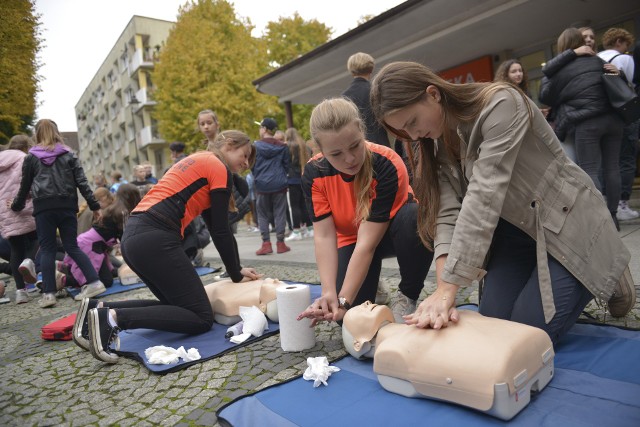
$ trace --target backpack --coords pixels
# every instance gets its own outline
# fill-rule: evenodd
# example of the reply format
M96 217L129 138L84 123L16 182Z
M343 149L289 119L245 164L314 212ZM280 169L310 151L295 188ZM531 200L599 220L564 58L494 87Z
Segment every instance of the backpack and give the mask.
M72 339L72 331L73 327L76 317L76 312L63 318L50 323L46 325L41 328L41 335L42 339L47 340L54 340L67 341Z

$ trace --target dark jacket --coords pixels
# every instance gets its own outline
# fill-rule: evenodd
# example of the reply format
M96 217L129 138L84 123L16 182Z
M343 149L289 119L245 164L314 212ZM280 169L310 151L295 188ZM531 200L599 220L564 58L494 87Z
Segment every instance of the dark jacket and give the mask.
M604 62L598 56L577 56L573 50L568 49L549 61L542 70L545 75L542 81L539 98L541 102L552 107L555 119L555 132L560 140L564 141L568 131L576 124L593 117L612 112L602 81L603 67Z
M389 147L390 145L387 133L381 125L376 120L371 108L370 99L370 82L362 77L355 77L348 88L341 95L351 100L358 108L366 128L366 139L371 142Z
M78 213L78 200L76 188L78 188L92 211L100 210L100 206L93 194L77 156L67 147L62 144L56 144L54 150L50 151L38 146L32 148L23 163L22 176L20 187L11 207L13 211L21 211L25 206L25 201L30 190L33 201L34 216L40 212L51 209L71 209Z
M277 193L286 191L288 189L287 176L290 161L288 147L285 143L271 137L267 137L255 142L256 152L256 159L252 170L254 178L254 188L257 193Z

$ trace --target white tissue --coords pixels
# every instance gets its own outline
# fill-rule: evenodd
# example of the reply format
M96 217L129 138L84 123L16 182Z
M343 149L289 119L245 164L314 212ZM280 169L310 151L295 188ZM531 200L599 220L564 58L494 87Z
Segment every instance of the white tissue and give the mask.
M145 350L145 355L147 358L149 364L170 364L177 363L181 357L186 362L200 359L201 357L198 350L194 348L190 348L187 352L183 346L182 346L176 350L174 348L160 345L162 346L156 346L150 347Z
M329 366L327 357L321 356L323 357L307 357L307 362L308 366L303 375L304 380L313 380L314 382L313 386L317 387L321 384L327 386L327 379L332 373L340 371L340 368L333 366Z
M230 338L230 342L237 344L243 343L245 341L251 337L251 334L249 333L244 333L237 335L233 336Z
M266 317L262 311L256 306L249 307L239 306L239 314L244 323L242 330L243 334L249 334L258 337L262 335L265 330L268 330L268 322Z
M281 346L284 351L300 351L312 348L315 344L315 329L310 327L311 320L306 318L298 321L296 317L310 305L310 289L308 285L300 284L291 284L276 288L277 305L280 331L280 338Z

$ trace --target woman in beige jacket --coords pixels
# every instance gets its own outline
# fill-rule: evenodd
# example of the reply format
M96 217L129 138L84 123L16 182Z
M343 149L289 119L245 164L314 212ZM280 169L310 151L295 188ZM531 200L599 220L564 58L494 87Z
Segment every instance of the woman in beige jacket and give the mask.
M520 90L504 83L451 84L418 63L400 62L386 65L373 80L371 95L373 110L378 120L399 138L418 142L412 161L414 165L414 188L420 203L418 231L425 245L432 241L436 260L437 290L421 303L415 313L405 317L406 322L421 327L440 328L458 320L455 299L458 288L485 279L479 310L482 314L516 321L545 329L554 342L573 325L588 302L594 297L607 306L613 316L625 316L635 304L635 290L628 268L630 253L621 241L601 195L588 175L565 156L554 133L537 107Z

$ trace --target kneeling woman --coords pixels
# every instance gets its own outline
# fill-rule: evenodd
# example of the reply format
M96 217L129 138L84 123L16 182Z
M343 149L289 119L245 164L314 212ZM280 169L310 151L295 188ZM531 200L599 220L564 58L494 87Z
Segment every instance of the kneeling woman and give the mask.
M147 285L158 300L139 300L102 303L96 300L83 299L74 327L74 340L82 347L83 341L97 359L110 363L117 363L118 356L110 351L109 346L121 329L146 328L188 334L204 333L212 328L214 315L201 280L183 249L181 240L185 227L201 213L227 271L234 282L239 282L245 277L254 280L260 278L254 269L241 267L235 239L228 225L228 210L234 208L231 192L233 172L239 172L249 167L255 157L255 152L248 136L240 131L226 131L219 134L215 142L210 144L208 150L195 153L175 164L147 194L133 211L126 225L121 245L122 254L128 265Z
M401 278L399 286L398 304L393 307L396 318L413 312L434 255L421 242L416 232L417 204L413 196L406 167L401 158L390 148L368 142L364 138L364 126L355 104L343 98L324 100L313 110L310 122L311 135L322 151L306 165L302 179L302 185L310 216L314 224L315 252L323 293L299 318L311 318L314 325L321 320L340 321L350 306L375 300L383 258L397 256Z
M379 71L372 84L371 97L373 110L378 120L400 138L418 141L419 147L414 183L418 198L429 197L429 209L420 205L419 233L425 243L434 240L437 280L437 290L422 302L414 314L407 317L407 322L422 327L440 328L458 319L455 298L458 288L484 278L484 286L479 308L481 314L536 326L546 331L554 343L572 326L588 302L595 296L616 316L625 316L635 304L635 289L628 269L630 254L621 240L601 195L588 175L566 157L554 132L536 106L523 92L506 83L451 84L421 64L401 62L389 64Z

